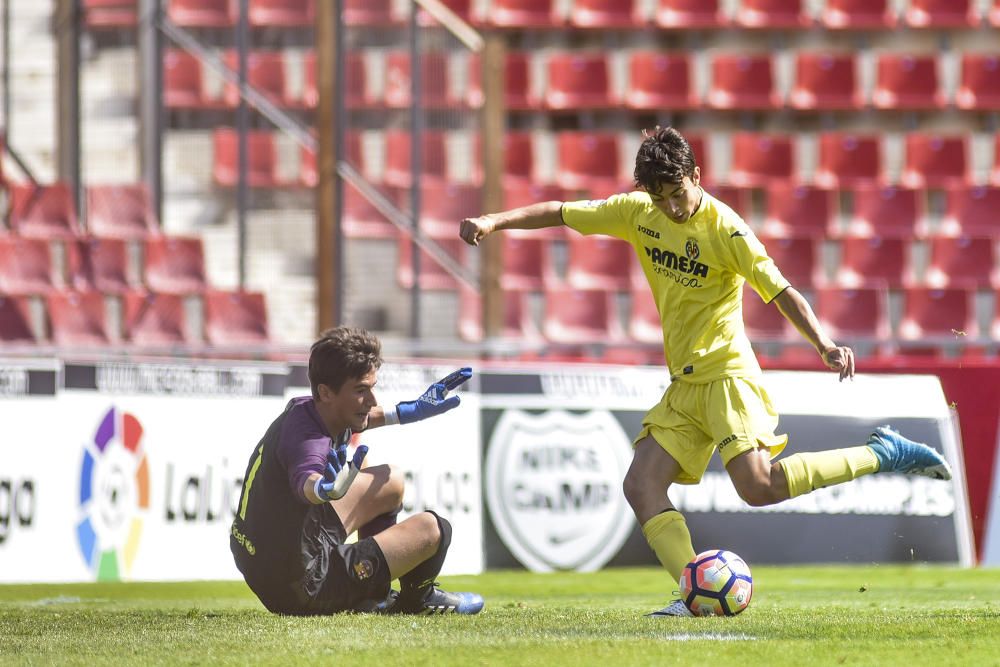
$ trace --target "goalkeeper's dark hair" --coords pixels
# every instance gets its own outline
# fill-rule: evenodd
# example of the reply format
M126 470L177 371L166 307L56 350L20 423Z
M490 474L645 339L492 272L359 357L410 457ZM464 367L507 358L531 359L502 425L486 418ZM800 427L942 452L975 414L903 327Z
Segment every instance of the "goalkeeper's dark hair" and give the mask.
M694 153L687 141L677 130L671 127L662 128L658 126L651 132L643 130L644 139L636 155L634 175L635 185L653 195L658 194L665 183L680 183L684 177L693 177L697 163Z
M318 399L318 386L323 383L337 392L348 379L361 377L379 368L382 364L381 343L374 335L363 329L346 327L337 327L322 332L319 339L312 345L309 358L308 373L313 397Z

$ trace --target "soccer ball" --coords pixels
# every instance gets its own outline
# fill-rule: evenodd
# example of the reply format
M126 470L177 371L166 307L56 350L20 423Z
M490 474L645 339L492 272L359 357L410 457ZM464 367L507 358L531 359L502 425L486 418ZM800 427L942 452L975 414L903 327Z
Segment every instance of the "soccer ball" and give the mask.
M692 613L697 616L732 616L741 612L749 605L752 595L752 578L750 570L745 561L734 553L724 550L713 550L703 552L694 557L684 568L679 584L681 598Z

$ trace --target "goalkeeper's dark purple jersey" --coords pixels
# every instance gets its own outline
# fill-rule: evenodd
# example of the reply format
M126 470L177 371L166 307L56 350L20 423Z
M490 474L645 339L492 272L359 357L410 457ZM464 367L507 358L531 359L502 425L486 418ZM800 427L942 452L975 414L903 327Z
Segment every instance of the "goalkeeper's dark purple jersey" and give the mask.
M330 503L312 504L306 499L303 489L307 479L313 473L323 474L329 450L334 444L310 396L292 398L284 411L271 425L251 455L245 475L241 497L231 529L231 547L238 566L247 578L263 578L279 583L295 580L303 574L302 545L304 523L319 521L335 534L344 531L341 522ZM336 444L347 441L353 433L348 428L339 437Z

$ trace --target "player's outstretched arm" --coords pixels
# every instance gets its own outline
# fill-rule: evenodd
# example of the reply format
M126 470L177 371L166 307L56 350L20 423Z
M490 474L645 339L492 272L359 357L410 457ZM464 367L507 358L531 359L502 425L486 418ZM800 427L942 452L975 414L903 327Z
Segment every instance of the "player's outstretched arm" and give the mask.
M460 237L470 245L478 245L481 239L494 232L509 229L539 229L547 227L559 226L564 224L561 215L562 202L556 201L549 201L473 218L468 218L461 221L459 233Z
M473 374L471 367L464 367L433 383L417 400L399 402L394 408L375 408L382 410L382 419L380 423L371 424L372 416L369 417L370 428L377 425L408 424L442 414L458 406L460 402L460 396L454 395L449 397L448 394L469 380Z
M839 373L841 381L846 378L853 378L855 371L854 353L850 347L838 346L827 336L806 299L795 288L789 287L774 299L774 303L782 314L818 352L827 366Z

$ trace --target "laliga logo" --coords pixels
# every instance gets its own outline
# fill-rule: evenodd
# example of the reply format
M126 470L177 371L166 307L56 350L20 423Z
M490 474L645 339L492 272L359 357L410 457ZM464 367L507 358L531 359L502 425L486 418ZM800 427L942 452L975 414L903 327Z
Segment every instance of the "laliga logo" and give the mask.
M486 489L490 515L504 543L522 564L534 571L569 570L593 571L600 568L618 552L630 533L633 525L620 486L629 463L630 441L616 420L607 411L595 411L582 415L574 415L564 411L552 411L538 416L515 410L508 410L502 415L491 438L486 464Z
M84 446L80 480L80 510L82 518L77 526L78 543L84 560L98 581L117 580L130 571L135 558L142 529L142 516L149 507L149 475L147 459L141 445L143 428L133 415L117 411L113 406L103 418L92 440Z

